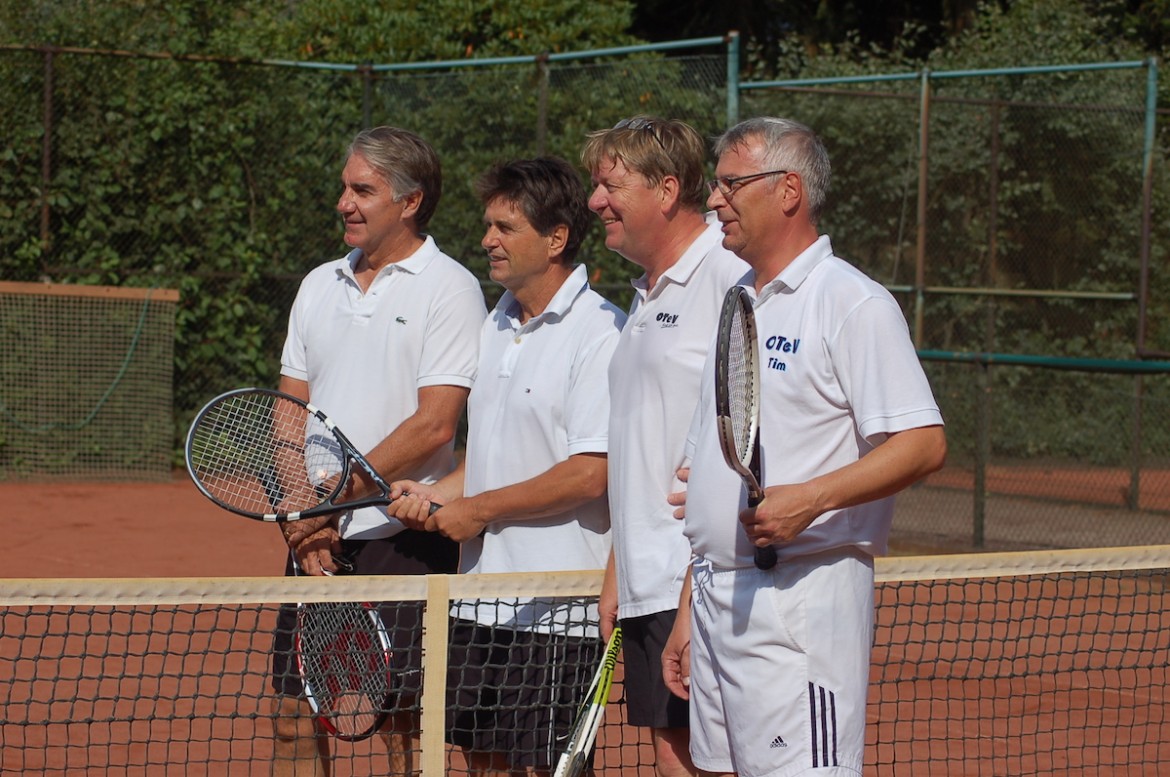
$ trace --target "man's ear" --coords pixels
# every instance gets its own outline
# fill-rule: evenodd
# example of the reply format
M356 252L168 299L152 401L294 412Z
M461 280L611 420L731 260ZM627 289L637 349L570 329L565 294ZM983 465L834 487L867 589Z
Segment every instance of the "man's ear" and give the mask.
M798 174L789 173L782 176L778 185L782 199L782 207L785 212L795 213L805 201L806 197L803 187L803 180Z
M423 201L424 196L421 190L416 190L404 196L399 200L403 205L402 219L412 219L416 216Z
M569 238L570 232L568 225L561 224L554 227L547 237L549 257L553 258L563 253L566 245Z
M680 193L680 184L678 179L674 176L667 175L663 179L658 186L662 212L668 212L674 210L677 206Z

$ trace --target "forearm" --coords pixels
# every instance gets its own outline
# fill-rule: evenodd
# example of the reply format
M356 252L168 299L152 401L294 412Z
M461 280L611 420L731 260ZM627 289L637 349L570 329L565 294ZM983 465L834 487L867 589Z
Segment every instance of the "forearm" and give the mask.
M395 428L384 439L365 454L367 460L384 481L389 482L416 477L420 467L454 438L465 404L468 390L457 386L435 386L419 390L419 408ZM359 474L353 487L355 495L364 496L377 492L372 482Z
M386 482L408 478L417 472L419 467L453 439L454 429L430 419L415 415L406 419L386 438L365 454L365 458Z
M945 436L941 425L908 430L891 436L868 454L850 465L811 480L806 483L816 496L817 514L850 507L884 498L895 494L941 467L945 460L946 450Z
M618 621L619 597L617 583L616 562L613 548L611 547L598 602L601 637L607 641Z
M670 633L665 643L661 657L663 680L669 690L679 698L689 699L690 671L691 614L691 571L689 567L680 597L679 607Z
M581 454L572 456L533 478L497 489L489 490L469 498L477 517L485 527L498 519L511 522L532 520L569 511L592 500L602 497L606 493L607 471L606 455L602 454Z
M464 492L465 463L461 460L453 471L436 482L424 487L425 495L429 500L439 504L446 504L462 497Z
M839 469L798 484L773 486L765 489L765 498L756 509L741 513L740 519L755 545L791 542L820 516L829 511L843 509L890 496L942 466L946 451L945 438L941 427L924 427L894 434L859 460Z

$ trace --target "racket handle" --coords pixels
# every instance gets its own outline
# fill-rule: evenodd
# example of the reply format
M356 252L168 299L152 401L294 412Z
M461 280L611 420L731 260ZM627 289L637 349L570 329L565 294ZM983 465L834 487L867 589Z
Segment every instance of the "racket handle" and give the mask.
M776 549L772 546L767 546L763 547L756 547L754 553L754 562L756 567L761 570L766 571L774 568L777 563L777 556Z

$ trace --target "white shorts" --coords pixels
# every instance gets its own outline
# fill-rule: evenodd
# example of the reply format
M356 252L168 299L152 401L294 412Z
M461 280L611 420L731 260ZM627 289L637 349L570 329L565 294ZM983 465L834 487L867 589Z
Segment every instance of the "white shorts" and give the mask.
M773 570L715 568L700 559L693 566L691 669L690 687L691 753L695 765L708 772L734 772L742 777L786 777L815 769L815 775L861 775L864 757L866 700L874 626L874 582L872 557L853 548L780 562Z

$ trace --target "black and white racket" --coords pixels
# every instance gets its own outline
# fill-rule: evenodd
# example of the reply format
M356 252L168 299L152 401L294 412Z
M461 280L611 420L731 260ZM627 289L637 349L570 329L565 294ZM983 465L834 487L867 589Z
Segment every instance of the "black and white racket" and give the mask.
M290 521L370 506L385 506L391 502L389 486L323 411L290 395L268 389L248 388L233 390L214 398L198 413L188 433L185 452L187 469L199 490L219 506L243 516L264 521ZM347 485L354 463L374 482L381 493L346 502L338 499Z
M389 698L393 685L391 644L389 635L376 607L369 603L351 602L311 602L298 604L295 638L295 654L306 697L319 723L331 734L346 741L363 740L379 730L388 716ZM352 570L352 565L345 558L334 558L342 572Z
M763 499L758 430L761 398L759 354L752 300L743 287L736 286L728 290L721 309L716 348L715 379L715 396L718 433L724 458L742 479L747 488L748 508L755 508ZM776 550L773 546L755 547L754 559L756 567L764 571L773 568L777 562Z
M622 642L621 628L617 627L613 631L596 672L580 708L567 744L558 761L552 777L577 777L583 773L602 721L612 686Z

